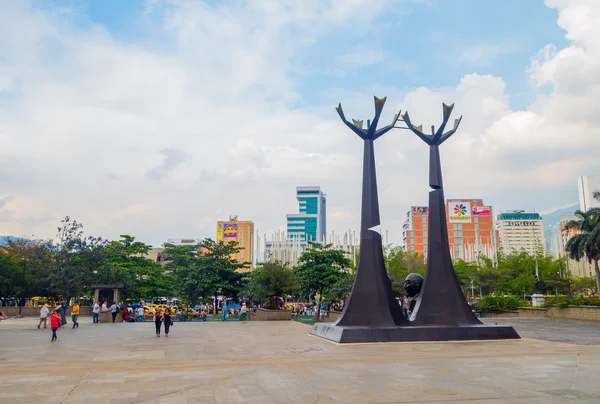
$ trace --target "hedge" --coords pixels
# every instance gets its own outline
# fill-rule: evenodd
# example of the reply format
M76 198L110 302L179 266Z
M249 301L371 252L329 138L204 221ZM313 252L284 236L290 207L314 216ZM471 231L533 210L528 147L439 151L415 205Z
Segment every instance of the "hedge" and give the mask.
M501 312L518 309L519 307L526 306L525 300L515 296L485 296L480 300L479 304L481 311L486 312Z
M564 307L569 306L600 306L600 298L579 297L570 299L567 297L547 297L545 305L548 306Z

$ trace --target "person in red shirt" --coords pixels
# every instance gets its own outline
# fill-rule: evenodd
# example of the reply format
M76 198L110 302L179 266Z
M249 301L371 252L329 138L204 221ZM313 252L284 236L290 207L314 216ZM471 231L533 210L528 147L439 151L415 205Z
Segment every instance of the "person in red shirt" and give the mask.
M56 330L60 327L61 317L58 313L57 309L54 309L52 314L50 318L50 322L52 333L52 338L51 342L54 342L56 339L57 341Z

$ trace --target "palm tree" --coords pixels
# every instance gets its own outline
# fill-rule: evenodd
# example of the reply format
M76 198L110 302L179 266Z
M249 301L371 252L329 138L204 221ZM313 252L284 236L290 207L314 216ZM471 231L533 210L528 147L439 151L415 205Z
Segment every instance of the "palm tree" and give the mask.
M577 219L566 223L565 228L570 229L577 230L579 233L570 238L565 247L567 252L570 257L578 261L585 257L590 262L594 262L598 295L600 295L600 271L599 267L600 253L600 208L593 208L585 212L578 210L575 213ZM596 193L600 192L595 192L594 196L596 199Z

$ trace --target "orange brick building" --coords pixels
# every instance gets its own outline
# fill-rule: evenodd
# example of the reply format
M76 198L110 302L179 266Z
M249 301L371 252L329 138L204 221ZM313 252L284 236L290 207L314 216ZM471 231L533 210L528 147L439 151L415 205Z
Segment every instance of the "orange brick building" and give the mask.
M498 239L497 232L494 227L492 207L485 205L481 199L463 199L459 200L446 200L446 214L448 229L450 252L453 260L461 259L470 262L476 262L479 256L494 258ZM427 254L428 208L423 206L412 206L403 225L403 244L407 251L414 251L426 258Z

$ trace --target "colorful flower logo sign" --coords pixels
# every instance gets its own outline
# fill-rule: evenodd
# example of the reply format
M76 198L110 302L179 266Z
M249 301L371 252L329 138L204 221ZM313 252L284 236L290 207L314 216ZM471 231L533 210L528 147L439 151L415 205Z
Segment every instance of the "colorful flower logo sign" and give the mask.
M461 201L448 201L448 205L449 223L471 223L472 219L472 215L471 202Z
M223 238L237 238L238 230L238 225L234 223L225 223L223 227Z
M454 211L455 215L459 216L463 216L467 213L467 209L466 208L463 204L459 204L454 207Z

